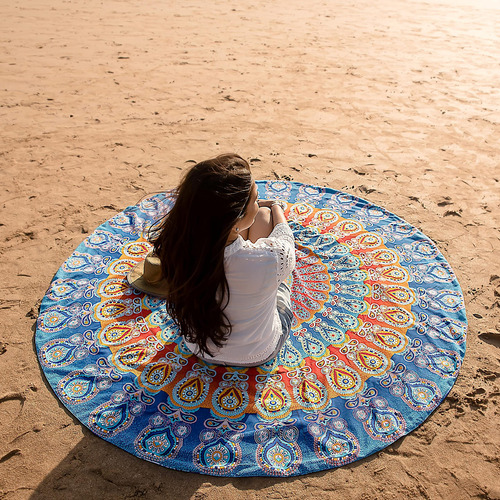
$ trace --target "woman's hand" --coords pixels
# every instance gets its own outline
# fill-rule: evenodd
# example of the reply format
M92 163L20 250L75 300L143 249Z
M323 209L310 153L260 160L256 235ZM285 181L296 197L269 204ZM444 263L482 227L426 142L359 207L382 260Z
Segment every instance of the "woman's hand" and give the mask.
M260 208L265 207L272 209L274 205L275 206L279 206L283 212L286 208L287 204L282 200L276 199L272 199L274 200L258 200L258 203Z
M284 215L284 209L286 206L285 202L278 200L274 199L272 200L258 200L259 207L268 207L271 211L272 221L273 227L279 223L286 222L286 219Z
M277 200L263 200L262 199L258 200L258 202L259 207L264 207L271 208L272 203L276 201Z
M272 205L279 205L284 211L286 208L286 203L282 200L259 200L259 206L260 208L264 207L271 208L274 206Z

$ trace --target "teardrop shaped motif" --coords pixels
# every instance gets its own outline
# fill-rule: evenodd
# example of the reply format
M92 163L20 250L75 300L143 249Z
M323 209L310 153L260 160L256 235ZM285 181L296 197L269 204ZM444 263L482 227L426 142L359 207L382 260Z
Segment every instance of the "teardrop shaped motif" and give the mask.
M315 201L320 200L323 196L325 192L325 188L309 185L299 185L299 191L297 195L297 199L304 199L309 200L314 199Z
M368 205L368 206L363 209L363 210L371 220L381 221L387 219L392 215L384 209L375 205Z
M370 291L368 286L364 284L358 283L360 284L354 284L346 286L343 290L346 294L358 297L365 297L369 292Z
M298 389L298 393L302 401L307 402L314 405L320 402L322 398L321 392L317 386L313 383L305 379L299 387Z
M310 380L306 378L297 386L293 386L293 391L294 397L298 404L304 409L312 409L316 410L324 408L328 402L328 393L325 386L319 380Z
M161 462L171 458L175 458L178 446L179 440L171 431L171 429L167 427L168 428L148 428L141 432L136 440L135 447L139 456L155 462Z
M130 287L126 281L122 279L108 279L101 284L98 289L98 294L103 297L108 298L119 297L125 294L130 292Z
M359 442L351 432L345 430L341 431L331 429L325 426L319 426L324 432L318 437L314 435L314 446L315 454L321 459L330 465L336 467L341 466L356 460L359 454L360 450Z
M156 349L150 344L140 341L140 342L122 347L112 356L113 362L118 369L125 371L131 371L139 368L140 366L145 365L151 361L157 353Z
M358 318L349 314L343 313L338 312L334 310L329 312L328 316L335 321L335 323L343 329L348 330L348 329L353 330L357 328L360 322Z
M428 280L429 276L434 281L445 283L451 283L455 278L452 271L447 266L437 263L429 266L425 271L425 275Z
M384 286L383 291L386 299L401 305L409 305L415 303L415 296L413 292L409 289L393 285L395 286Z
M125 276L137 265L137 261L130 259L122 259L115 261L109 265L107 270L109 275L114 275Z
M279 357L280 362L286 367L292 368L300 365L303 359L303 358L299 351L293 346L291 342L286 341L283 347L280 352Z
M188 409L192 409L197 408L202 405L206 398L209 390L210 384L209 382L204 380L200 375L187 374L188 376L179 381L175 386L172 392L172 397L177 404L182 407Z
M105 321L109 321L122 316L126 315L129 309L125 303L116 301L109 301L100 305L100 306L96 312L98 316L98 319Z
M142 242L138 241L134 242L128 244L123 247L123 254L129 257L138 258L145 257L151 250L151 244L147 242Z
M91 255L86 253L74 252L72 256L71 256L63 263L62 268L65 271L71 273L81 272L89 274L95 271L95 266L91 259Z
M63 402L69 405L79 404L91 400L99 391L96 384L96 376L87 374L82 370L77 370L72 372L71 372L60 380L56 388L56 392Z
M133 212L122 212L109 219L108 222L110 226L120 229L125 232L135 234L142 231L145 221L137 214Z
M55 306L50 308L40 315L37 326L41 330L47 333L55 333L60 331L66 328L68 323L71 319L72 315L67 311L68 307Z
M396 239L401 239L412 236L418 230L405 221L401 220L389 223L388 228L393 235L396 236Z
M460 358L456 352L436 348L430 352L426 352L426 357L428 361L427 365L425 367L432 372L437 374L443 378L452 378L456 377L460 368Z
M346 299L343 298L338 300L338 305L350 312L356 315L363 314L368 308L368 304L364 301L352 298Z
M214 393L212 397L212 412L224 418L237 418L241 416L245 413L249 402L248 391L241 389L235 385L232 385L228 387L219 387Z
M290 209L289 213L289 217L293 220L303 220L312 213L313 210L312 207L305 203L299 203L293 205Z
M311 318L311 311L310 311L295 300L293 298L292 303L292 310L294 314L294 316L298 321L299 322L305 321Z
M50 291L50 295L48 295L52 300L64 298L72 294L76 288L74 284L68 283L60 284L56 286L52 285Z
M227 389L220 394L217 399L220 406L224 407L230 411L235 409L239 407L243 401L241 394L241 392L233 387Z
M374 408L372 407L367 419L362 423L365 429L372 439L387 442L393 442L403 435L406 429L406 423L401 413L398 411L391 408Z
M407 271L403 268L395 267L385 267L377 270L382 281L387 281L397 283L401 283L409 281L409 275Z
M191 403L197 400L203 392L203 384L202 380L198 377L184 382L179 389L179 398L183 400L186 403Z
M404 309L396 307L383 307L381 309L382 315L385 321L390 325L402 328L408 328L414 324L415 320L413 314L409 312Z
M291 409L291 399L289 394L285 387L281 388L276 385L268 385L258 391L255 398L255 406L259 414L266 419L283 418L289 414Z
M285 399L280 392L272 388L270 388L262 394L261 400L264 407L270 412L277 412L281 410L286 403Z
M129 410L129 401L118 403L108 401L98 407L89 414L88 425L91 430L100 436L106 438L112 437L121 432L130 426L134 419L134 417Z
M70 346L61 343L49 347L51 348L46 350L45 355L52 365L64 366L72 357L72 352L77 346Z
M340 222L337 226L338 229L344 233L349 234L353 234L362 230L363 228L360 223L357 222L353 220L345 220Z
M353 370L349 368L333 367L328 378L330 384L334 391L341 395L353 395L361 389L362 381L360 376Z
M267 474L273 476L288 476L294 473L300 464L302 457L302 453L299 446L293 442L286 442L277 437L262 444L258 444L256 453L257 463L262 470Z
M88 236L84 242L85 247L89 248L98 249L103 253L105 252L112 253L119 251L121 246L124 242L123 238L122 238L111 232L100 229L98 229Z
M265 186L265 190L266 198L273 199L277 198L283 200L288 199L292 190L292 186L291 182L279 180L275 180L273 181L267 181Z
M373 233L365 233L357 239L358 245L362 248L373 248L379 246L383 244L383 240L377 235Z
M310 336L305 337L298 337L302 348L307 356L318 358L322 357L326 351L326 348L322 342Z
M311 222L312 225L318 225L325 226L332 224L337 221L339 217L337 213L336 213L331 210L319 210L315 215Z
M193 451L193 462L196 467L205 474L220 475L228 475L240 464L242 456L240 444L231 440L226 440L222 438L198 445Z
M414 382L404 381L405 389L404 393L401 397L406 404L416 411L431 411L438 406L442 396L440 391L436 384L428 380L422 379L421 378Z
M91 248L97 248L102 245L109 241L109 236L111 233L104 232L104 231L97 230L89 236L85 241L84 243L86 247Z
M374 264L388 265L397 263L399 259L395 253L387 249L383 249L379 250L376 250L368 253Z
M421 240L416 242L412 243L411 248L412 253L415 260L424 259L430 259L436 257L438 250L430 241Z
M70 343L65 339L55 339L48 342L39 350L39 359L43 365L51 368L67 366L75 361L74 353L78 346Z
M134 329L131 325L125 324L120 324L112 323L99 332L98 337L101 342L105 345L111 346L116 345L120 345L125 343L131 339L134 335Z
M172 368L170 364L163 362L155 362L155 363L147 365L138 378L138 383L142 386L153 392L157 392L169 384L175 375L176 372L172 370Z
M352 195L345 193L339 193L335 195L334 194L334 198L342 207L343 208L347 208L355 206L358 202L358 199Z
M356 352L356 356L354 361L359 368L365 373L372 375L378 375L385 372L389 366L389 361L383 354L371 349L361 349Z
M314 327L315 330L318 331L328 344L338 345L340 346L345 340L345 335L344 331L329 325L327 323L321 322L319 325Z
M399 352L405 349L408 342L407 337L400 333L395 330L384 329L374 332L373 337L373 342L379 347L385 350L392 352Z
M448 290L442 290L432 296L432 299L429 304L432 309L437 310L443 310L449 312L457 312L465 308L462 294L458 291Z

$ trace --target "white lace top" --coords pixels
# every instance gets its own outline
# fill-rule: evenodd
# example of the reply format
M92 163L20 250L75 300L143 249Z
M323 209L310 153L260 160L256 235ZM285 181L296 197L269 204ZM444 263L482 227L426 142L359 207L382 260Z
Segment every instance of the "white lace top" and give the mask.
M225 248L225 272L229 287L230 299L225 311L233 330L223 347L219 350L210 342L208 346L214 357L204 357L208 362L212 360L229 364L258 363L267 359L277 346L282 332L282 328L276 306L277 287L290 275L295 266L294 234L286 223L278 223L268 237L260 239L253 243L240 237ZM196 344L186 342L187 347L194 353L198 352Z

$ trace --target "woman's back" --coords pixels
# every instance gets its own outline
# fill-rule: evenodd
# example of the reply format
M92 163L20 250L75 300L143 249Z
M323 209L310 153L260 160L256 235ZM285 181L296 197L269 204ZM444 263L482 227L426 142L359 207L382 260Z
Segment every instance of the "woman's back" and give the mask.
M166 309L177 325L190 350L207 361L227 364L258 365L272 356L288 334L291 322L290 292L282 283L294 267L294 248L293 235L287 223L281 206L271 200L259 201L257 186L251 175L249 163L238 155L228 154L198 163L187 172L177 189L174 206L155 230L154 251L160 260L162 281L165 285Z
M218 349L212 344L208 345L214 357L203 357L208 362L223 363L231 365L243 365L258 364L265 361L272 356L278 345L282 335L282 324L277 309L277 299L278 287L291 273L295 265L293 234L286 223L282 223L275 226L269 237L259 239L254 243L239 237L225 249L224 266L229 289L229 301L224 311L232 327L231 333L223 347ZM197 344L187 342L188 348L198 354Z

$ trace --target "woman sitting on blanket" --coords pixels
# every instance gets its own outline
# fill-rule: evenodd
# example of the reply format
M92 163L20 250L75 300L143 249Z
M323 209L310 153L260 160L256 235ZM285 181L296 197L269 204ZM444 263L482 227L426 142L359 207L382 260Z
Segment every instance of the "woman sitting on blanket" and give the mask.
M152 240L163 278L161 282L162 293L166 298L166 309L177 325L189 349L208 363L236 366L257 366L275 357L290 332L292 317L289 288L285 282L295 266L294 238L284 216L280 201L258 200L258 192L247 162L238 155L227 154L196 164L187 172L175 193L175 204L156 230ZM132 286L138 285L129 277Z

